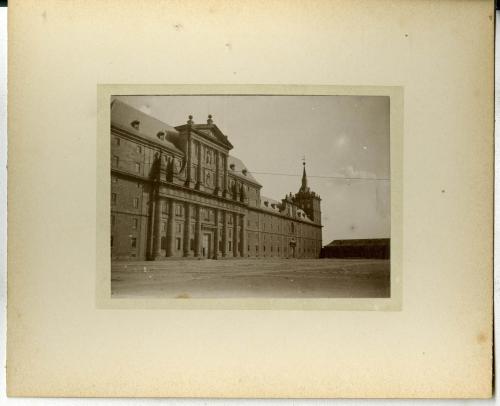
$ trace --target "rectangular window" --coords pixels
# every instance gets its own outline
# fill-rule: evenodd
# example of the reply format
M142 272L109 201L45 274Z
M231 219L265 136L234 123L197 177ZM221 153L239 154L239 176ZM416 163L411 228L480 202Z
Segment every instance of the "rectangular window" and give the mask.
M194 241L194 240L192 237L190 240L190 250L194 250L194 244L195 246Z
M116 193L112 193L111 196L111 202L114 206L116 203L117 199L117 195Z
M139 228L138 227L138 219L136 218L133 219L133 224L132 228L135 229Z
M137 153L142 153L142 148L139 144L137 147Z
M135 163L135 171L138 173L140 173L140 170L141 168L139 163Z
M175 207L175 215L177 216L181 216L181 214L182 206L178 204L176 204Z
M228 250L231 251L232 249L232 244L230 240L228 243Z
M233 236L233 229L229 229L229 237L232 238Z
M179 250L181 249L181 238L176 238L176 249Z
M161 248L162 250L166 250L166 237L162 236L161 239Z
M134 208L138 208L139 206L139 200L138 198L134 198L133 201L133 206Z
M141 182L137 182L136 186L138 187L136 188L141 188L142 185Z
M111 236L110 244L112 248L113 247L114 239L114 238L115 237Z
M115 216L113 215L111 215L111 226L114 226L115 224Z
M229 215L229 222L228 220L229 224L233 224L233 216L231 215Z
M181 225L180 223L176 223L176 232L179 233L181 232Z
M118 156L113 156L113 165L114 167L118 167L119 163L119 159Z
M118 147L120 144L120 138L116 137L115 138L115 143Z
M162 232L165 232L166 230L166 223L164 222L162 222L161 228Z
M118 182L118 178L116 177L112 177L112 181L113 183L117 183Z
M137 243L137 239L136 237L132 237L130 238L131 244L131 248L136 248Z

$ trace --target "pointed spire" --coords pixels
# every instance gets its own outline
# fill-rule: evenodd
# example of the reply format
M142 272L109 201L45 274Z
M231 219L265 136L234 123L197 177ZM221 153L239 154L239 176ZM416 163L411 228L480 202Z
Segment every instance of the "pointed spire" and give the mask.
M302 180L301 191L307 191L308 187L307 182L307 178L305 164L306 166L305 160L304 158L303 165L303 171Z

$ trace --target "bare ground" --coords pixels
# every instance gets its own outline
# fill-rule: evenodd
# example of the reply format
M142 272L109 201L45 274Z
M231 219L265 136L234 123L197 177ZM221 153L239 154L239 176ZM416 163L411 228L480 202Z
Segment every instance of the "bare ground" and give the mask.
M150 262L112 262L112 297L173 298L343 298L374 298L390 296L390 260L354 259L267 259L204 260L174 260Z

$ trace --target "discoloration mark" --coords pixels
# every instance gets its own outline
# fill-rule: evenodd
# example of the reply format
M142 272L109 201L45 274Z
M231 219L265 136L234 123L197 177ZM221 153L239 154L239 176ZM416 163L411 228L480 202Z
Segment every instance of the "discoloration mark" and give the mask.
M408 38L408 34L406 33L405 32L405 37Z
M445 193L445 189L443 189L442 188L441 193Z
M230 52L232 49L232 44L229 42L225 44L225 46Z
M488 16L490 21L494 20L493 19L493 16L491 15Z
M183 29L184 28L182 24L178 23L180 24L174 24L174 26L173 26L176 31L179 31Z
M47 18L47 13L45 9L41 15L43 19L44 22L46 22Z
M480 332L476 337L478 344L482 344L486 342L487 339L486 334L485 334L482 332Z
M178 295L177 294L176 298L181 299L186 299L190 298L190 295L187 293L182 293Z

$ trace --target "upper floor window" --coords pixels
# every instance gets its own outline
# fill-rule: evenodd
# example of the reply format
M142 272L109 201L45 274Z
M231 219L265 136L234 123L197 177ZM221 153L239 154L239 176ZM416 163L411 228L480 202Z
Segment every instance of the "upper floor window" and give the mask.
M137 153L142 153L142 146L138 145L137 146Z
M112 193L111 196L111 202L113 205L116 204L117 199L117 195L116 193Z
M135 163L135 171L138 173L140 173L141 168L140 163Z
M135 218L134 217L132 227L133 229L137 229L138 227L138 220L139 219Z
M175 215L178 216L182 216L182 206L178 204L176 204L175 207Z
M119 160L118 156L113 156L113 166L118 167L119 161Z
M120 141L121 141L119 137L115 137L115 145L119 146L120 145Z
M133 201L133 206L134 208L138 208L139 206L139 200L138 198L134 198Z

